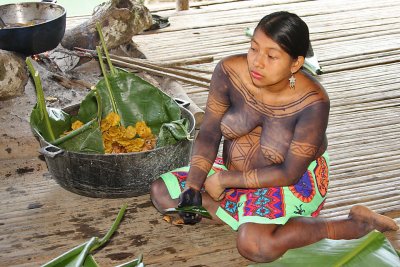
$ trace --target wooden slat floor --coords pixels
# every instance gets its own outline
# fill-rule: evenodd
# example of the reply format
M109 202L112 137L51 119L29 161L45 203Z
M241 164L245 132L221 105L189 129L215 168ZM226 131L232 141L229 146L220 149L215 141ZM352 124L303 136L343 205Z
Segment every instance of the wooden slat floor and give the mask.
M245 27L253 27L262 16L273 11L286 10L297 13L308 23L314 50L325 73L317 78L326 87L331 99L331 114L328 128L329 148L332 166L329 196L321 216L330 218L346 216L350 207L355 204L363 204L378 212L394 218L400 225L400 143L397 138L400 131L400 78L398 74L400 58L400 1L344 0L293 1L287 0L263 1L259 0L247 1L223 0L225 1L194 2L190 10L177 13L173 9L152 7L153 12L170 18L171 26L164 29L135 36L134 40L149 59L160 62L204 56L213 56L215 62L193 66L211 71L221 57L247 51L248 39L244 34ZM16 129L1 129L2 145L8 148L0 151L0 266L37 266L47 261L94 236L102 236L108 229L122 204L129 203L126 215L114 237L106 246L95 254L96 260L103 266L114 266L135 258L142 252L146 266L244 266L250 263L239 255L235 247L236 234L226 226L201 225L180 227L173 226L165 222L152 206L148 195L125 199L93 199L73 194L59 187L51 177L44 162L38 158L36 140L31 137L27 126L28 114L11 111L10 115L15 122ZM183 84L188 94L200 107L204 108L207 95L207 89ZM400 232L386 234L396 248L400 250ZM18 100L1 102L0 110L6 110L18 104ZM69 18L67 26L71 27L85 18Z

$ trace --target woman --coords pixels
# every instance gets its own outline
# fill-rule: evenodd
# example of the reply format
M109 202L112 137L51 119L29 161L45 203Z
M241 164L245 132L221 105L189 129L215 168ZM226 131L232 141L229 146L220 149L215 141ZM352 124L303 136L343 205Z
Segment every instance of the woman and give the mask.
M212 78L205 116L194 146L189 173L185 167L164 175L153 183L151 194L152 200L157 209L162 212L167 208L180 206L203 205L213 216L212 222L229 224L234 230L238 230L237 247L240 254L253 261L260 262L274 261L290 249L308 245L324 238L339 239L359 238L375 229L380 231L397 230L398 226L392 219L375 213L363 206L356 206L352 208L347 219L335 220L315 218L323 206L327 194L329 158L326 152L327 144L326 134L330 105L327 93L318 82L301 70L309 45L308 27L297 15L286 12L276 12L264 17L256 27L248 53L225 58L217 65ZM186 213L180 213L185 223L192 224L201 221L201 216ZM224 137L223 158L215 161L222 136Z

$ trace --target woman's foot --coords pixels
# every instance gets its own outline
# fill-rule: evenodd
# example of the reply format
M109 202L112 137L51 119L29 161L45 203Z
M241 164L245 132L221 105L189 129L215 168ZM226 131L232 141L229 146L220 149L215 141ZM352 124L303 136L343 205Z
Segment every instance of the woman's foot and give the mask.
M357 222L365 225L365 229L367 233L375 229L381 232L392 231L396 231L400 229L396 222L392 219L386 216L378 214L365 206L357 205L352 207L349 214L349 218L354 220Z

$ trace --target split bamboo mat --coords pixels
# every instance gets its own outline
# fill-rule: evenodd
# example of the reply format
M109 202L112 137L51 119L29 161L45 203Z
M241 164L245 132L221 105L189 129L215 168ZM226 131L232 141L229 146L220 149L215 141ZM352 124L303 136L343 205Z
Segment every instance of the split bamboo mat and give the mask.
M166 64L172 61L181 61L213 56L213 62L194 64L187 67L209 71L204 73L192 72L202 77L210 79L210 73L220 59L226 56L247 51L249 38L245 36L245 28L254 26L263 16L274 11L283 10L295 12L305 20L309 27L314 50L324 73L317 78L324 85L331 99L331 111L328 129L329 150L331 162L330 183L330 192L321 216L327 218L344 218L353 204L364 204L377 212L392 217L400 224L400 143L398 139L400 131L400 18L400 0L384 0L334 0L303 1L299 0L259 0L245 1L224 0L192 2L189 11L175 12L174 5L152 6L152 12L169 18L171 25L166 28L134 36L133 40L150 61ZM37 155L38 144L33 138L29 146L18 146L16 138L10 138L10 143L15 142L13 149L21 153L10 152L1 154L0 182L0 266L37 266L86 241L93 236L104 236L123 203L129 203L127 213L118 230L109 243L94 255L100 266L115 266L143 254L146 266L245 266L251 263L238 254L235 243L236 233L226 226L202 225L179 227L166 223L153 207L148 195L125 199L97 199L80 196L60 188L51 177L44 162ZM207 88L181 82L188 95L199 107L204 108L208 92ZM400 232L385 234L395 247L400 250ZM88 18L78 17L67 20L67 26L71 27ZM20 116L17 121L27 124L27 119Z

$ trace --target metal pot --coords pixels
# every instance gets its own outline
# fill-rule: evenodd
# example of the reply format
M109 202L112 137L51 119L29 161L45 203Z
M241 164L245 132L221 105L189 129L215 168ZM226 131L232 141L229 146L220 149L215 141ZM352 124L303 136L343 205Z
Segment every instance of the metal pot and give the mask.
M0 29L0 49L18 52L27 55L32 55L51 50L58 46L65 33L66 21L66 10L61 6L56 4L43 2L25 2L27 3L9 4L0 6L0 16L6 25L6 27Z
M58 147L51 145L39 136L41 147L40 152L45 158L49 172L59 185L67 190L84 196L106 198L114 198L138 196L149 193L151 183L163 173L188 164L191 152L193 141L189 140L183 140L175 144L144 152L116 154L91 154L66 151ZM190 123L190 132L193 137L194 131L195 122L193 114L185 108L181 106L182 117L188 119ZM64 109L67 113L74 114L79 110L79 105L75 105Z

